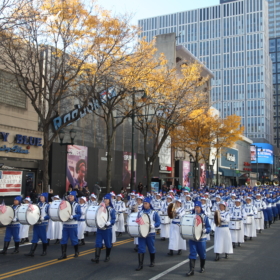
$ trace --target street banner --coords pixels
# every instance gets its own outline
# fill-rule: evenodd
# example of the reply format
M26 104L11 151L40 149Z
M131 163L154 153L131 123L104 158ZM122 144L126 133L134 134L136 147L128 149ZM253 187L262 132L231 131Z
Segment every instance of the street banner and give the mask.
M23 172L21 171L12 171L8 170L10 171L0 171L0 196L8 196L21 195L22 183L22 178Z

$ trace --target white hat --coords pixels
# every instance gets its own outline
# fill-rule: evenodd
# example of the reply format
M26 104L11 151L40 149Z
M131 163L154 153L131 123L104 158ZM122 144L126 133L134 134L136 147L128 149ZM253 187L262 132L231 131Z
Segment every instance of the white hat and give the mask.
M142 195L141 195L136 198L143 200L144 200L144 196Z
M31 202L31 201L30 197L27 197L23 200L26 201Z
M246 201L248 199L252 201L252 197L248 197L250 196L246 197Z
M116 194L112 191L110 192L111 196L116 196Z
M173 197L169 195L167 195L166 198L169 198L173 200Z
M226 208L226 202L223 201L218 204L220 205L224 205Z
M95 194L93 193L92 192L91 197L96 199L97 198Z
M86 197L82 196L83 197L78 198L84 200L85 204L87 201Z
M122 194L118 194L117 197L119 197L123 198L123 195Z
M233 193L231 194L229 195L232 196L236 197L235 193Z
M60 199L61 198L57 195L53 196L52 195L52 200L54 200L54 198Z

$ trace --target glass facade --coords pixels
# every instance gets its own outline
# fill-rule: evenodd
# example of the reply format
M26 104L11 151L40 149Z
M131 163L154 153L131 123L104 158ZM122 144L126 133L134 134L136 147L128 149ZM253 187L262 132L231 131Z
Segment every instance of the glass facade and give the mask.
M212 82L211 99L213 106L219 110L222 117L234 114L241 116L242 123L245 127L245 136L252 139L263 138L272 143L273 135L273 118L272 105L273 93L272 80L277 81L277 74L271 75L272 65L269 56L269 49L274 47L268 43L269 36L268 5L267 0L242 0L240 1L224 1L221 5L140 20L138 23L142 30L141 36L150 41L158 34L175 32L177 36L177 45L183 45L190 51L213 72L214 78ZM278 65L273 65L275 71L278 71ZM278 53L274 52L276 62ZM275 41L275 49L278 42ZM279 85L280 83L280 71L279 73Z

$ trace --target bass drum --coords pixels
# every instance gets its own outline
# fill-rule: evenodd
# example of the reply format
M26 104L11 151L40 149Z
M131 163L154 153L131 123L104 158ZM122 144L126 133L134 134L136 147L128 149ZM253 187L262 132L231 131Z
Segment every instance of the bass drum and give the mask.
M161 224L163 225L170 224L171 220L168 215L160 215Z
M186 240L189 239L196 241L199 241L201 238L203 234L203 223L202 218L198 215L185 215L181 218L180 225L181 223L180 230L180 234L182 238Z
M50 204L49 211L49 215L52 221L56 221L65 222L69 220L72 212L72 208L71 204L67 201L62 201L58 200L60 201L54 201Z
M142 213L142 215L139 213L131 213L128 218L127 223L127 228L128 234L132 237L140 237L144 238L147 237L150 232L150 218L148 214ZM140 224L136 222L138 220L136 219L141 219L141 223Z
M88 207L86 213L85 217L86 223L88 227L93 227L97 228L96 221L96 217L97 211L99 207L99 206L94 205L96 206L94 206L92 205Z
M40 219L40 209L38 205L34 204L32 204L31 208L30 206L29 204L23 204L25 205L21 205L18 209L18 222L24 225L34 225L38 223Z
M106 224L109 220L109 213L104 203L101 203L98 207L96 215L96 224L97 228L104 230L106 230Z
M6 210L3 214L0 210L0 224L4 225L2 226L6 226L10 224L11 224L15 216L15 213L12 207L10 206L6 206Z

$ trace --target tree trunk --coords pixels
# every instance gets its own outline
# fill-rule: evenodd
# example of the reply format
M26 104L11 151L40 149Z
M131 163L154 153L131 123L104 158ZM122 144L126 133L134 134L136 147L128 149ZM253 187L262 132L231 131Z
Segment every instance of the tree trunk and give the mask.
M106 190L108 194L110 192L111 182L111 174L112 158L111 153L112 155L112 150L111 152L112 146L112 137L108 136L107 137L107 162L106 175L107 179L106 184Z
M148 162L146 162L146 169L147 185L147 192L151 192L151 184L152 178L153 168L153 164L154 164L152 161L152 165L150 161Z
M42 182L43 192L48 192L49 176L49 152L50 148L49 139L49 131L48 127L47 129L44 128L43 136L44 140L43 149L43 182ZM40 193L42 190L39 190Z

